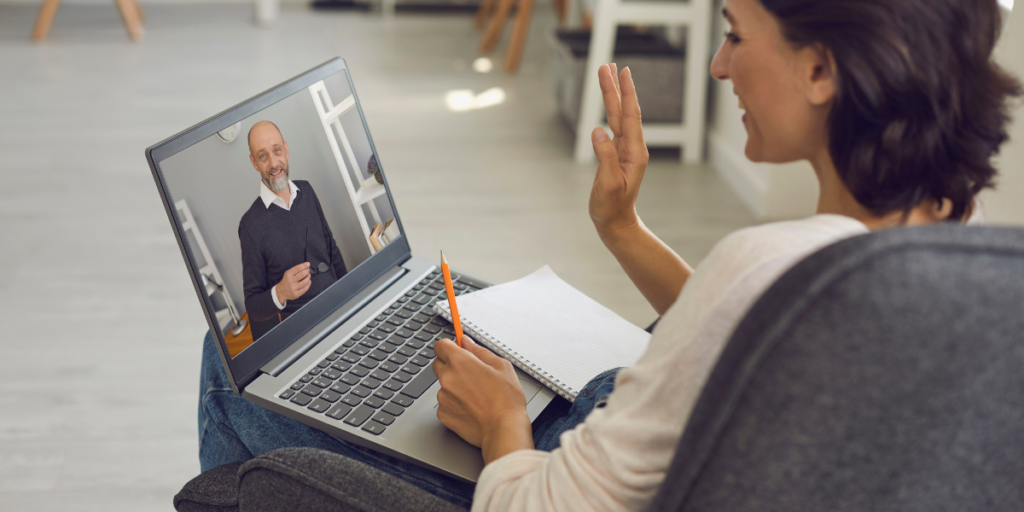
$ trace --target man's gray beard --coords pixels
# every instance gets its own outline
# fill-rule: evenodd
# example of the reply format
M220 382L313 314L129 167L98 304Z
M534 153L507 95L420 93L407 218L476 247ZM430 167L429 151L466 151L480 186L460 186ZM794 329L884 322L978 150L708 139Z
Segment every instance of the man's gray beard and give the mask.
M263 182L274 192L280 192L288 188L288 179L289 173L286 169L282 174L275 178L269 180L264 177Z

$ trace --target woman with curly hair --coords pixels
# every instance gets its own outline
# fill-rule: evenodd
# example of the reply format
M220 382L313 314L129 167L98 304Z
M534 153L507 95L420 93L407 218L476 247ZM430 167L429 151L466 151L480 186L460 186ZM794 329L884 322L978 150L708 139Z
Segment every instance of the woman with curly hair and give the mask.
M595 377L574 404L554 403L531 426L522 391L510 364L465 338L463 350L450 340L437 341L434 368L440 382L438 419L463 438L481 448L486 465L475 487L382 454L372 454L234 397L230 412L223 404L202 402L200 416L218 418L217 427L201 431L201 459L205 469L285 446L314 446L344 454L395 475L453 503L477 510L525 511L568 510L646 510L661 485L692 410L729 336L754 301L785 271L816 250L844 238L881 229L938 222L965 222L977 213L976 194L993 185L992 158L1006 139L1007 102L1021 93L1020 84L991 60L1000 31L1001 17L997 0L725 0L724 16L732 26L710 69L715 79L731 82L744 114L747 158L757 162L810 161L819 182L818 214L802 220L772 223L742 230L723 238L695 270L645 227L634 207L649 156L643 138L640 106L629 70L603 65L598 73L613 139L600 127L591 134L599 162L590 199L590 214L599 236L661 318L644 355L635 366ZM208 336L203 386L214 386L222 369Z
M636 213L635 203L647 161L639 104L628 68L618 73L614 64L602 67L599 74L613 140L599 127L591 135L599 163L590 201L590 214L600 237L662 319L639 363L616 374L613 391L572 430L559 425L560 438L530 430L521 395L509 390L516 378L508 366L477 347L459 351L452 342L438 342L439 419L466 439L481 446L487 464L476 488L472 510L643 510L661 484L694 404L729 335L749 308L776 278L810 253L843 238L886 228L941 222L965 222L977 212L976 194L992 185L996 172L990 161L1006 138L1008 100L1021 94L1020 84L992 61L992 51L1000 33L1001 15L996 0L726 0L723 14L732 27L710 68L714 79L733 82L748 136L745 153L751 161L779 163L808 160L820 183L817 214L807 219L773 223L742 230L722 239L695 271L649 230ZM589 411L570 410L569 418Z

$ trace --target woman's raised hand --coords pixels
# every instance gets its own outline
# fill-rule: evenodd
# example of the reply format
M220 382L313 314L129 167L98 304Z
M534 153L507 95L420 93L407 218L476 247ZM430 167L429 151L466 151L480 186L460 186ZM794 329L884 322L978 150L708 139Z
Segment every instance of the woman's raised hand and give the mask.
M640 225L635 209L635 205L639 189L648 160L648 153L642 131L640 109L630 71L627 67L618 75L615 63L599 67L599 81L607 114L609 127L615 136L611 141L604 129L598 126L592 133L592 141L599 163L592 189L589 205L590 215L600 235L608 234Z
M618 74L614 63L599 68L599 80L607 113L608 124L615 137L611 141L603 128L596 128L592 133L592 141L599 163L593 185L589 205L590 214L601 240L615 257L637 287L658 313L664 315L679 295L692 270L678 255L645 227L637 215L635 207L639 189L648 161L648 151L643 137L640 108L629 68Z

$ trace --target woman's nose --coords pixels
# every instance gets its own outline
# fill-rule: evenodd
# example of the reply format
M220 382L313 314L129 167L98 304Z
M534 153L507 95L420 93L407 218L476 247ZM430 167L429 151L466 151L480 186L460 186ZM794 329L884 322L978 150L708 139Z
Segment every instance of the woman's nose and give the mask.
M728 57L726 49L724 45L719 49L711 63L710 72L711 76L717 80L722 81L729 80L728 69Z

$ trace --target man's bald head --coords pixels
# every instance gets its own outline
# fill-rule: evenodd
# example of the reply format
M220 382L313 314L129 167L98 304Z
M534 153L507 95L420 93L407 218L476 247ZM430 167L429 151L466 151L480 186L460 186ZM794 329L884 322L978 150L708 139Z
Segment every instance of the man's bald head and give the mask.
M248 143L251 155L255 155L255 151L253 147L253 142L254 136L258 137L267 134L268 129L271 133L276 132L277 137L283 142L283 136L277 126L273 122L266 120L261 120L253 125L248 134Z
M279 129L274 123L265 120L255 123L249 132L248 139L250 154L250 160L255 170L260 173L262 181L274 192L280 192L288 188L288 147Z

